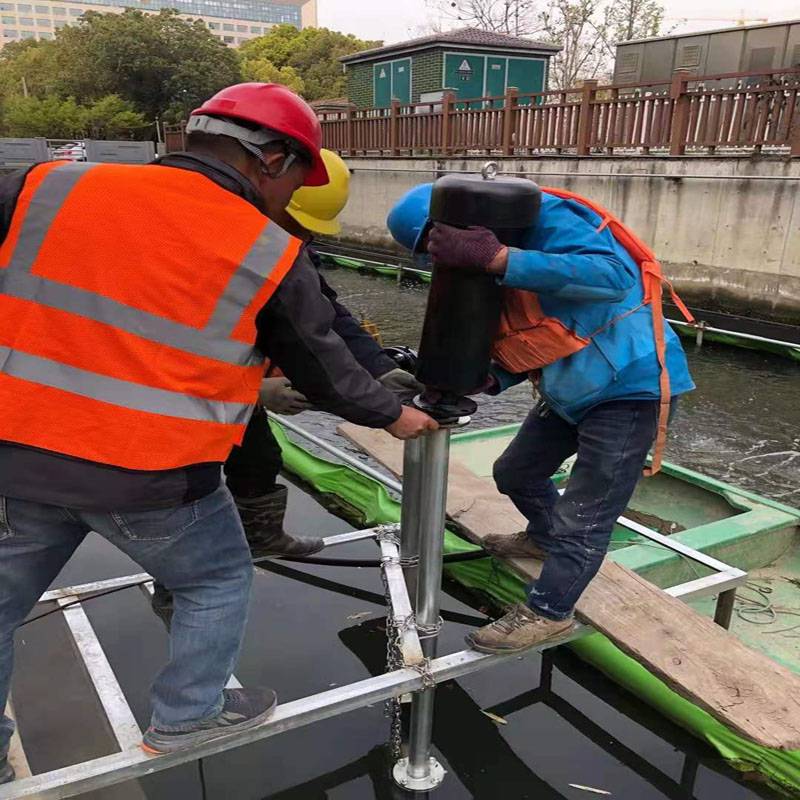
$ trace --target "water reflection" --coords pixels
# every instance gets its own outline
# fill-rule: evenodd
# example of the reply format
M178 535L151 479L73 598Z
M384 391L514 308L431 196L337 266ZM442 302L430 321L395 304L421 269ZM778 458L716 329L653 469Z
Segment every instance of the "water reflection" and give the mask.
M691 369L698 389L684 398L673 427L665 456L676 463L794 506L800 505L800 364L780 357L708 343L699 348L688 342L686 346ZM397 285L385 277L363 275L347 269L329 270L325 276L339 293L341 301L357 314L368 318L378 324L386 344L415 344L419 341L428 288L420 284ZM521 421L530 406L530 386L522 385L489 400L479 398L479 409L471 426L481 428ZM311 424L326 426L320 421Z

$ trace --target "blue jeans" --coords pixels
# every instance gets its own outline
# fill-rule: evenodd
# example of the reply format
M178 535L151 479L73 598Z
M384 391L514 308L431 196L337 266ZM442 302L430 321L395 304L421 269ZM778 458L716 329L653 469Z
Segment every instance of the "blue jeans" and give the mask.
M0 711L5 707L13 665L13 634L89 531L96 531L122 550L173 592L175 608L171 629L169 660L156 678L152 688L152 724L161 729L178 731L190 728L192 723L218 715L223 703L222 690L233 671L243 637L253 573L251 558L238 513L228 490L223 486L208 495L184 506L140 512L88 512L0 496ZM0 716L0 758L6 752L14 723Z
M656 433L659 402L654 400L617 400L601 404L592 409L575 425L568 424L542 402L531 411L516 436L494 466L494 477L499 491L508 496L529 522L527 533L547 554L540 577L529 587L528 606L549 619L565 619L571 615L579 598L600 567L608 548L614 523L626 508L638 481ZM563 461L576 452L577 456L564 495L559 495L551 478Z

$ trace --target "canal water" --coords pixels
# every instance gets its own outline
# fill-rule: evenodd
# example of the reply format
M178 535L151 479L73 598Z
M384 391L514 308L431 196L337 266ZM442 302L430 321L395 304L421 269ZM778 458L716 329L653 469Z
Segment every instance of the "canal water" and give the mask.
M768 789L741 779L711 750L565 651L556 654L550 687L541 681L541 657L535 655L444 685L437 691L436 753L449 773L432 800L589 800L600 796L628 800L751 800L776 797ZM386 653L383 591L378 570L275 563L256 577L247 636L236 674L244 685L272 685L283 702L382 673ZM380 704L205 760L202 770L194 763L84 796L96 800L390 800L414 797L398 790L387 776L388 723ZM798 367L791 362L710 346L689 355L699 390L688 398L674 427L669 456L673 461L800 506L800 406L797 402ZM60 615L20 629L13 692L33 769L38 773L114 751L84 674L73 657ZM149 684L167 655L167 636L138 589L131 589L84 604L140 726L147 725ZM417 344L426 296L426 289L341 270L325 273L345 304L379 324L386 343ZM100 538L92 535L57 579L60 586L139 572L139 568ZM304 534L333 534L353 529L291 485L287 529ZM440 647L442 654L462 648L464 634L487 618L450 587L443 598L445 620ZM518 421L530 405L527 389L521 387L481 405L473 425L484 427ZM363 541L337 548L336 557L375 558L375 545ZM297 419L332 439L336 420L319 413Z
M672 425L666 456L667 460L800 508L800 363L769 354L708 343L699 348L684 339L691 371L698 389L684 397ZM410 283L399 286L385 277L365 275L346 269L327 269L324 276L338 292L340 301L355 313L377 323L385 344L406 344L414 347L419 341L427 296L427 285ZM531 406L530 384L523 384L493 398L476 398L480 406L470 428L488 427L521 421Z

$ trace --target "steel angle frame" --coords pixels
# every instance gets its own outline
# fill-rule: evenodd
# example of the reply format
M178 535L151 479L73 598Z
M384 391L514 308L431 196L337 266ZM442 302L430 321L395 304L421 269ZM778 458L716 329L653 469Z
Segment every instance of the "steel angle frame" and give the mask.
M0 786L0 800L16 800L20 798L35 798L39 800L58 800L144 776L229 750L344 713L423 689L426 678L416 668L408 667L279 705L273 717L258 727L226 737L186 751L159 756L149 756L137 746L129 746L116 753ZM516 660L579 638L591 632L590 626L578 625L567 634L520 655L485 655L472 650L465 650L434 659L430 663L429 675L437 683L462 677L499 664ZM143 574L128 576L56 590L62 597L75 597L126 584L133 585L149 576ZM667 591L677 597L693 596L694 590L685 590L691 583ZM108 698L103 702L109 682L94 686L105 708ZM128 705L115 678L111 688L112 694ZM103 650L92 630L87 639ZM131 740L120 731L120 735L126 742Z
M39 601L58 603L118 743L119 752L0 786L0 800L31 797L40 800L66 798L143 776L235 748L347 712L412 692L432 695L431 685L462 677L497 664L519 659L520 655L485 655L470 649L427 660L414 622L413 609L401 563L395 526L382 526L324 538L329 546L372 538L380 545L390 607L388 611L399 625L404 666L387 673L279 705L273 717L262 725L181 752L150 757L139 746L141 732L88 618L79 602L107 590L139 585L147 595L153 590L149 575L143 573L47 591ZM626 519L622 524L706 566L717 573L664 590L673 596L684 598L719 593L717 622L732 610L735 587L744 581L747 574ZM399 484L310 434L306 435L317 443L396 490L401 490ZM591 632L590 627L578 624L566 634L535 647L523 655L552 648ZM307 434L300 427L290 426L303 436Z

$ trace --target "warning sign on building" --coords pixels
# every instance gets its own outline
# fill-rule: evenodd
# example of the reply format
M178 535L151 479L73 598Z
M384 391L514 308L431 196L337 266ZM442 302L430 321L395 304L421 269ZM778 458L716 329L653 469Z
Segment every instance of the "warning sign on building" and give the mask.
M386 72L384 68L382 68L379 74L379 78L382 79L386 78L387 77Z

